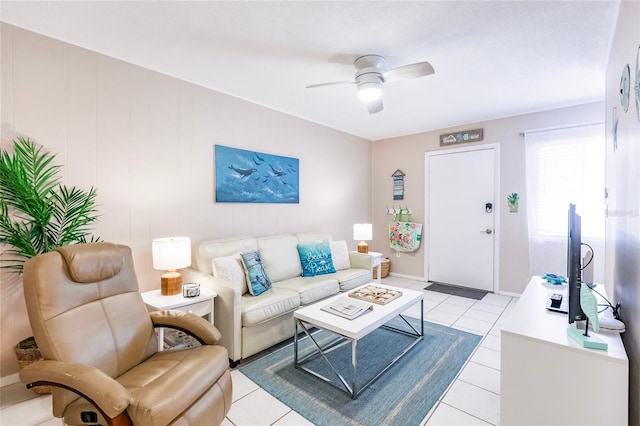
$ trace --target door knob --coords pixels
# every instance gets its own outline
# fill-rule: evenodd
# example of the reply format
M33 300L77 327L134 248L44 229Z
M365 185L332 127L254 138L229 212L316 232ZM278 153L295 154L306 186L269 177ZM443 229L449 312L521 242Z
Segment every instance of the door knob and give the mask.
M493 230L489 228L486 229L481 231L479 232L481 233L492 234Z

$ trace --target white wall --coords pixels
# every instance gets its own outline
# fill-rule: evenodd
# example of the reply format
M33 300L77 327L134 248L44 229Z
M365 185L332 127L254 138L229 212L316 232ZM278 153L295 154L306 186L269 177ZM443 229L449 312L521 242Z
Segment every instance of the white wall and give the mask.
M91 186L97 187L100 219L95 233L105 240L130 245L133 249L140 287L144 291L159 287L160 271L153 270L151 260L151 240L156 237L186 235L196 243L200 240L245 235L257 236L312 231L331 233L335 239L344 239L353 250L352 224L370 220L371 188L370 142L173 78L14 27L1 24L2 148L7 149L16 135L26 135L57 154L57 162L62 165L66 184L87 189ZM300 204L217 204L214 200L214 143L300 159ZM30 334L19 277L1 273L1 377L18 371L12 347Z
M608 293L622 306L621 315L626 327L626 332L622 335L629 360L629 424L640 425L640 157L640 114L635 103L634 85L640 82L634 75L637 60L640 53L640 3L636 1L621 1L618 20L611 48L606 75L607 186L609 193L607 204L609 214L606 223L606 281ZM620 101L620 78L625 64L631 65L631 97L628 111L625 114ZM618 118L617 139L617 150L613 150L613 108L616 108Z
M386 206L407 206L413 210L412 221L424 223L425 189L424 153L440 149L439 136L446 133L479 128L484 128L484 143L500 143L500 194L495 203L500 210L499 239L500 248L498 277L500 291L519 294L523 291L530 277L526 211L527 207L524 140L520 133L529 130L558 127L604 120L604 106L603 101L571 107L499 119L402 137L373 142L373 202L374 238L372 249L390 256L392 273L425 278L424 243L417 252L401 254L399 258L392 254L388 244ZM405 173L405 196L403 202L393 201L391 175L398 168ZM506 198L512 192L520 194L520 207L518 213L509 213Z

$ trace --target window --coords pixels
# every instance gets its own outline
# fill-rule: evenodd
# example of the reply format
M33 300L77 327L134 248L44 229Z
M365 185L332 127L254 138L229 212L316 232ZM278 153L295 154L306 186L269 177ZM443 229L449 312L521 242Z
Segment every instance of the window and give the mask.
M598 124L553 130L525 133L527 168L527 183L529 203L529 236L544 239L558 237L567 238L567 214L569 202L575 204L582 219L582 237L588 239L603 239L605 224L604 210L605 164L605 149L604 124Z

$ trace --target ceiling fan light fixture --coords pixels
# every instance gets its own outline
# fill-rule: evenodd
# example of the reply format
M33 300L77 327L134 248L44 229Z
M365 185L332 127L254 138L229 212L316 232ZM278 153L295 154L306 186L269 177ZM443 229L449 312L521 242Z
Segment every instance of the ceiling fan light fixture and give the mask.
M362 101L369 102L377 100L381 98L382 94L382 83L378 82L366 82L358 85L358 93L359 97Z
M434 74L435 71L429 62L421 62L409 64L387 70L385 58L379 55L372 54L358 57L354 62L355 74L353 81L339 81L309 85L307 88L311 88L347 84L356 84L359 98L365 103L370 114L375 114L383 110L382 93L382 86L388 82L398 81L422 77Z

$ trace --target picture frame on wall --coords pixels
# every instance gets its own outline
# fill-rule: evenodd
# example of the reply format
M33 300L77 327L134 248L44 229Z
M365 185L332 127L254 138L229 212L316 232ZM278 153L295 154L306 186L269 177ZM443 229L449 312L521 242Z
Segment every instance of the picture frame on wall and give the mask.
M299 204L299 159L295 158L242 149L219 145L214 146L215 201L222 203L280 203Z

